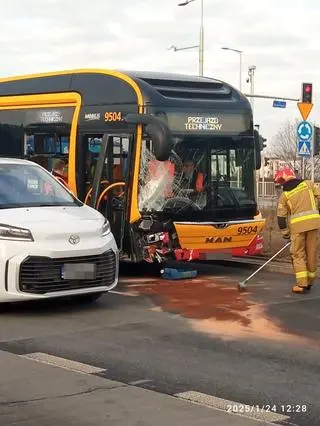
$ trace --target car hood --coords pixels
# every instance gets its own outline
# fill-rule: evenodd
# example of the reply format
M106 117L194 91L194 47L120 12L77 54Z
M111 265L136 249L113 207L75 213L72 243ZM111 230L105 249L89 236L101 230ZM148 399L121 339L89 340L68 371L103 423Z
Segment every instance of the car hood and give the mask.
M0 223L23 228L35 228L42 225L49 226L49 222L54 227L60 224L61 226L66 227L67 223L72 228L79 226L79 221L95 222L95 223L99 222L103 223L105 218L97 211L85 205L82 206L66 207L67 206L45 207L33 207L19 208L0 210Z

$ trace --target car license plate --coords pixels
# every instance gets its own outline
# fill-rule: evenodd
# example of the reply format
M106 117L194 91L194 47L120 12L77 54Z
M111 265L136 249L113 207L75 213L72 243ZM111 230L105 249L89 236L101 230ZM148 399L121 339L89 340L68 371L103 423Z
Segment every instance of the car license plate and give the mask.
M65 263L62 268L61 275L62 279L69 280L88 280L95 279L96 275L96 264L87 263L73 264L75 263L69 264Z

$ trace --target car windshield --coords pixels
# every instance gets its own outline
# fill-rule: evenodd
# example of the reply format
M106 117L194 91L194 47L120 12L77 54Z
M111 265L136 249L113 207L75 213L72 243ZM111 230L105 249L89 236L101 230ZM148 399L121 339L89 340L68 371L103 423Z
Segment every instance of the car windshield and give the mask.
M63 206L76 206L81 205L54 177L37 165L21 164L0 164L0 209L26 207Z

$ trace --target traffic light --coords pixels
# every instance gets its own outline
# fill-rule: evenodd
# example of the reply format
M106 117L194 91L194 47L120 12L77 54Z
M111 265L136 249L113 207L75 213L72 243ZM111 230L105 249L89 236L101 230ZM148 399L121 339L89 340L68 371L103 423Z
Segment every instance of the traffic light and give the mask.
M256 141L256 143L259 147L261 152L267 146L265 142L267 141L267 139L262 137L258 131L259 130L254 129L254 137Z
M308 103L308 104L312 103L312 84L310 83L303 83L302 86L302 103Z
M267 142L267 139L262 137L260 134L260 143L261 151L267 147L266 140Z
M320 152L320 128L316 126L314 126L314 150L313 155L318 155Z

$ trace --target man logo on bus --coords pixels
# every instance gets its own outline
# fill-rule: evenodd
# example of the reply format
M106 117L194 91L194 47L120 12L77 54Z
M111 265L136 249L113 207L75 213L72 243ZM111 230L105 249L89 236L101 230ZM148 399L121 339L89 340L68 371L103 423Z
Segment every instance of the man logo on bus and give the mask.
M205 243L228 243L232 242L232 237L206 237L205 239Z

